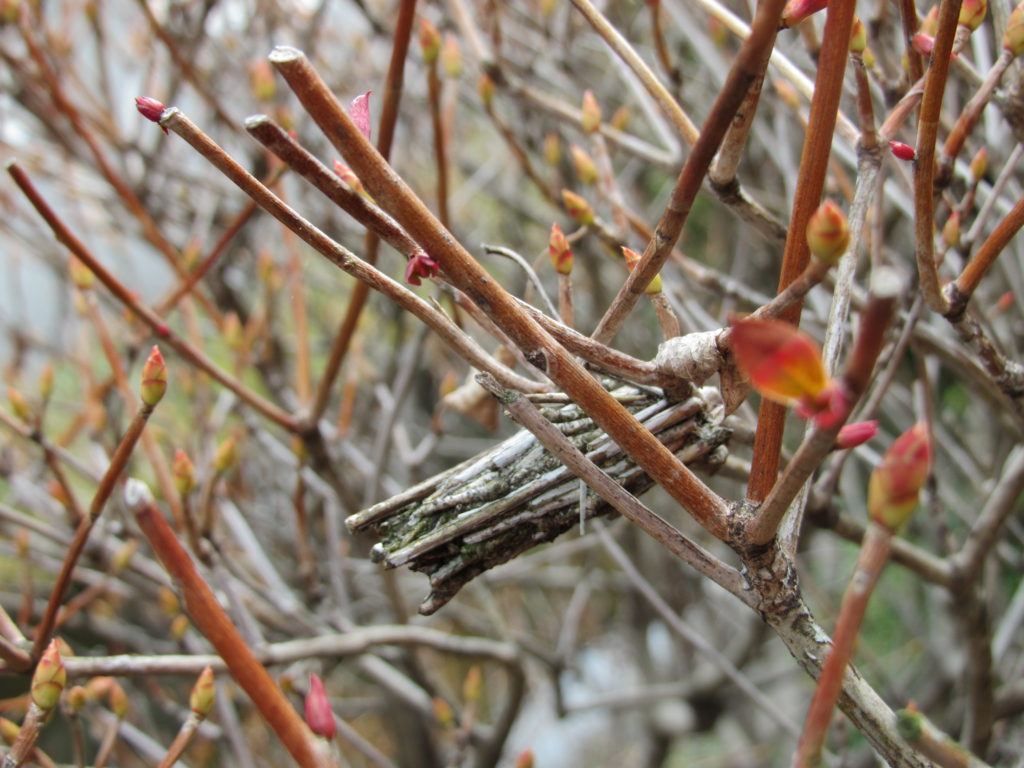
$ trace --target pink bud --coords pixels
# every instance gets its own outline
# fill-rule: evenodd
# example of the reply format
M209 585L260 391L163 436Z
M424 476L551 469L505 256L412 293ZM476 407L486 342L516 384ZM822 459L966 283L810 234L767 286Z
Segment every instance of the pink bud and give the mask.
M371 124L369 110L369 98L373 91L367 91L353 99L349 107L349 115L353 121L367 139L370 140L371 136Z
M332 710L321 680L317 675L313 674L310 678L309 690L304 701L304 706L306 721L311 730L317 735L327 739L332 739L337 731Z
M791 0L784 8L780 21L782 28L789 28L794 26L815 13L825 8L827 4L827 0Z
M841 428L837 437L835 447L839 450L843 450L853 448L865 443L874 438L878 432L878 423L875 419L869 421L857 422L845 425Z
M165 110L164 104L154 98L148 97L136 97L135 100L136 107L140 114L152 122L159 123L162 115Z
M892 154L898 159L905 161L912 161L916 159L916 150L911 146L902 142L892 140L889 144Z
M163 103L151 97L135 97L136 107L140 114L150 121L159 124L162 116L166 109ZM161 125L161 127L165 134L168 133L167 129Z
M911 37L911 45L920 54L927 57L931 55L934 48L935 40L934 36L926 34L927 33L919 31Z

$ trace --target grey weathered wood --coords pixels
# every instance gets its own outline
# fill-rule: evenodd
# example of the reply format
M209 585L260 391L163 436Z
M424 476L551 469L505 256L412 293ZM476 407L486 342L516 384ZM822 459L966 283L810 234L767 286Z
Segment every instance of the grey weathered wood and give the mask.
M462 586L477 575L567 531L580 520L580 482L528 432L522 431L492 449L391 498L349 517L346 522L352 531L372 530L380 539L370 554L389 567L407 566L430 575L431 593L420 606L421 613L433 613L453 597ZM722 408L713 406L699 393L679 402L671 402L657 392L632 385L617 385L610 391L656 436L687 463L713 470L723 462L729 431L720 424ZM576 405L541 405L544 415L594 462L635 495L645 492L653 483ZM585 497L584 518L611 514L614 510L589 489Z

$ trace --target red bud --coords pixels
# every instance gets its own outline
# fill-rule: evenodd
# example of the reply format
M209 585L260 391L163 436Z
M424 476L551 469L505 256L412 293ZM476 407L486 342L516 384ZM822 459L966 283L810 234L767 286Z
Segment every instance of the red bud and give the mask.
M162 102L150 97L136 97L135 100L136 107L140 114L152 122L159 123L162 115L166 108Z
M889 144L892 154L898 159L905 161L912 161L916 159L916 150L911 146L902 142L892 140Z
M843 450L853 448L865 443L874 438L878 432L878 423L875 419L869 421L857 422L845 425L841 428L837 437L835 447L839 450Z

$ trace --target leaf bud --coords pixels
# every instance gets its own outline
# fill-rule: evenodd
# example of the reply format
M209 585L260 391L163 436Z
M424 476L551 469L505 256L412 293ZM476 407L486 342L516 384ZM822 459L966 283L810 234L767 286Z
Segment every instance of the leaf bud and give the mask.
M561 158L561 142L557 133L553 132L549 132L545 137L543 147L543 151L545 162L550 166L557 166Z
M581 118L581 125L584 132L589 134L593 134L599 130L602 120L602 115L600 107L592 91L588 89L584 93L582 101Z
M878 432L878 420L871 420L846 424L840 430L837 436L835 446L836 450L844 450L853 448L863 444L874 438Z
M95 279L94 273L77 257L72 256L69 260L68 271L73 284L81 291L87 291L94 285Z
M175 453L172 462L171 470L174 484L179 493L182 497L187 496L195 487L196 483L195 479L194 466L188 455L184 451L179 449Z
M214 702L216 686L213 671L210 666L205 666L192 689L190 696L189 705L192 712L204 719L208 716Z
M135 100L136 107L140 114L147 119L155 123L159 123L162 115L166 109L163 103L151 97L136 97Z
M440 55L442 68L446 76L451 79L457 79L461 76L463 69L463 65L462 56L458 40L452 33L446 33L442 49Z
M894 532L899 529L917 506L919 493L929 475L931 459L931 444L927 426L919 422L896 439L870 477L868 493L868 509L870 518Z
M237 459L237 444L235 438L232 436L224 440L216 449L213 460L213 467L217 474L223 474L230 470L234 465Z
M916 150L911 146L902 142L892 140L888 142L893 156L902 161L912 161L916 159Z
M970 162L970 170L972 178L975 182L979 182L984 177L988 167L988 157L987 148L983 146L979 149Z
M581 183L588 186L594 184L598 179L598 172L594 161L586 151L577 145L574 144L570 146L570 152L575 172Z
M478 665L474 665L469 669L463 684L463 694L464 700L468 703L473 703L479 701L483 688L483 678L481 669Z
M594 223L595 219L595 215L593 209L585 198L567 189L562 189L562 196L563 203L569 215L577 222L584 225L590 225Z
M573 271L574 257L570 244L558 224L553 222L549 239L549 253L552 264L557 272L562 275L569 275Z
M780 24L781 28L789 28L796 25L815 13L825 8L827 4L827 0L790 0L785 7L781 15Z
M31 420L32 416L32 412L28 402L22 393L13 387L7 388L7 400L15 416L21 420L27 422Z
M867 41L866 28L862 21L856 16L854 16L849 49L850 53L857 54L863 54L867 47Z
M318 676L314 674L310 676L309 689L305 697L304 706L306 722L314 734L330 740L335 736L336 726L332 710L322 682Z
M623 246L622 251L627 268L631 272L635 269L636 265L641 261L642 255L630 248ZM645 292L650 295L661 293L663 289L662 281L659 273L651 281L646 288Z
M129 706L129 699L123 687L115 680L110 689L108 696L108 702L110 709L118 719L124 719L128 712Z
M1024 50L1024 2L1015 7L1009 16L1002 43L1003 48L1011 52L1015 57L1020 55Z
M368 90L354 98L351 102L348 109L348 114L356 126L367 140L371 140L371 121L369 107L369 101L372 91Z
M140 395L143 402L147 407L152 407L159 403L166 391L167 385L167 368L158 346L154 345L148 358L143 366L141 377Z
M435 720L441 726L446 728L452 726L456 720L451 706L443 699L439 697L435 697L432 702Z
M435 62L440 54L441 44L441 37L435 25L426 17L421 18L419 33L419 41L421 48L424 61L428 64Z
M973 31L977 29L985 18L987 11L987 0L963 0L960 9L958 24L966 27Z
M806 230L806 240L811 251L816 257L833 266L837 264L849 245L850 233L846 216L835 202L830 199L822 203L809 219Z
M478 92L485 109L491 109L496 88L494 81L488 74L484 73L480 77L478 81Z
M961 212L954 210L946 221L942 229L943 239L949 247L958 248L961 241Z
M40 374L37 387L41 398L47 400L52 394L54 386L54 367L51 362L44 365Z
M52 710L56 705L67 682L67 672L59 651L59 640L52 639L37 665L32 678L30 693L33 703L45 712Z

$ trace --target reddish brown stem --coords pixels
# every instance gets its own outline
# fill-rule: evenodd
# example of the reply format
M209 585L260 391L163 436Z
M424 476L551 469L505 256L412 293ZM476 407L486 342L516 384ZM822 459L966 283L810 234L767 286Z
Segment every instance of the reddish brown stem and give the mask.
M836 0L828 6L821 53L808 122L807 135L801 158L794 201L780 275L779 293L803 272L808 262L809 250L805 236L807 223L820 202L827 170L845 71L855 3L851 0ZM759 414L747 498L754 503L762 501L776 482L786 410L782 405L764 399ZM781 318L798 325L803 303L797 301Z
M961 314L982 279L996 259L1024 224L1024 197L1022 197L977 250L954 283L949 310L958 310Z
M866 532L855 569L843 598L830 650L822 668L793 763L794 768L815 768L820 762L820 755L828 728L867 605L874 587L888 559L893 532L879 524L873 522Z
M155 504L146 485L130 479L125 491L126 503L135 515L140 528L169 574L181 590L185 608L194 624L209 640L238 684L248 695L291 755L302 768L317 768L323 764L323 756L317 747L315 738L263 666L259 662L230 619L218 603L214 595Z
M960 152L966 139L977 123L992 94L1006 70L1015 58L1011 50L1004 48L999 57L988 73L984 82L963 109L953 128L950 132L943 147L943 154L940 167L939 182L943 186L951 180L953 163Z
M922 56L912 45L912 39L920 27L920 23L914 0L897 0L900 12L903 35L904 51L907 57L910 78L910 82L916 82L924 75L924 68Z
M950 56L956 36L961 0L941 0L938 13L938 27L931 62L926 74L919 118L913 179L915 211L915 254L921 291L927 306L935 312L946 312L948 304L940 289L934 246L934 197L935 150L940 113L950 65Z

